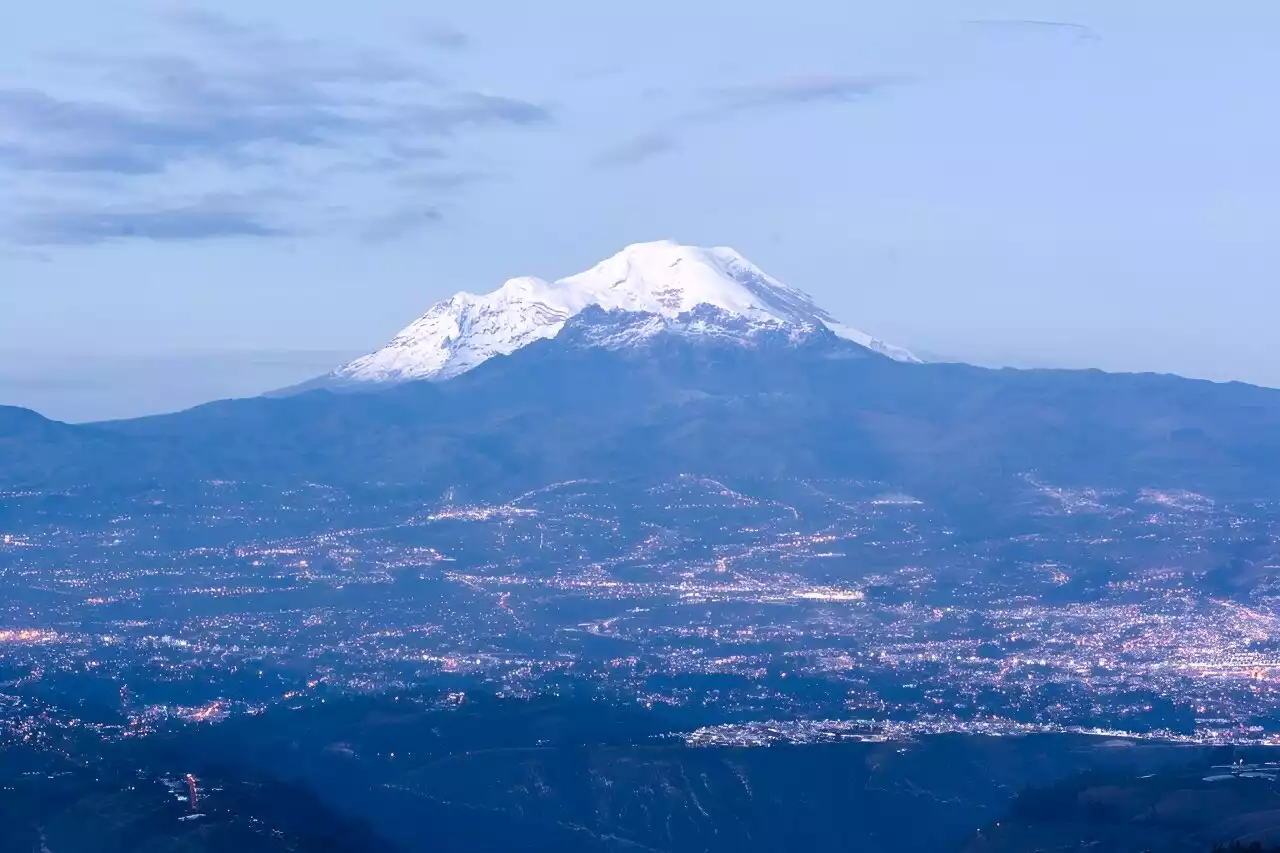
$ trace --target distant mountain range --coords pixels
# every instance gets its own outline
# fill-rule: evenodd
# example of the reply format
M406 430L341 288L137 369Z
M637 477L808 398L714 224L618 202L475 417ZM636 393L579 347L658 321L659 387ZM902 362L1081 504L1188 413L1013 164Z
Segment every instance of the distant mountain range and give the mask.
M0 486L7 488L120 487L210 479L263 482L383 483L495 496L571 478L654 478L689 472L724 478L833 477L877 479L966 513L993 513L1032 476L1064 486L1180 488L1231 499L1280 499L1280 392L1241 384L1218 384L1162 375L1108 374L1096 371L992 370L963 365L898 362L844 337L825 322L776 321L706 303L662 313L586 306L561 322L557 333L483 362L448 381L371 384L364 392L339 394L320 389L284 397L222 401L171 415L76 426L49 421L28 410L0 409Z

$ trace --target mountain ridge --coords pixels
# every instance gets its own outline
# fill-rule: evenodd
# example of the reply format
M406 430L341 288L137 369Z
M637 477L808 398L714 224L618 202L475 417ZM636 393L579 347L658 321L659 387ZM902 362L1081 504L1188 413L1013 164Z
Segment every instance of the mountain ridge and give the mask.
M1027 475L1065 487L1187 489L1222 499L1280 500L1280 392L1241 384L1223 385L1168 376L1074 371L992 370L964 365L905 364L882 358L823 329L795 345L785 336L755 348L667 331L645 338L642 346L579 346L571 324L566 334L491 360L449 382L412 382L351 393L318 390L290 396L217 402L169 415L0 436L0 488L49 488L88 484L131 489L145 483L211 480L347 485L400 484L439 493L454 486L479 499L499 499L563 480L660 478L692 473L724 479L796 477L869 478L965 513L992 512L1027 489ZM601 327L601 310L580 324L594 335ZM626 311L613 318L644 323Z

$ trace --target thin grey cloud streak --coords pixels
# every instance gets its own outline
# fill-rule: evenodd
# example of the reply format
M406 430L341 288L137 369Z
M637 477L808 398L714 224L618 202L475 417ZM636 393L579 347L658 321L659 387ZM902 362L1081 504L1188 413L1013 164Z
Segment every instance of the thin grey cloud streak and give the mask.
M1100 40L1100 34L1089 26L1073 22L1027 19L977 19L964 22L971 26L1010 31L1049 32L1054 31L1071 34L1082 40Z
M400 180L401 185L410 188L428 190L452 190L468 186L492 179L492 175L477 171L461 170L457 171L435 171L404 175Z
M679 133L697 126L726 121L741 114L825 103L851 103L877 94L890 88L909 82L911 78L896 76L863 76L809 75L756 84L721 89L711 94L709 104L684 113L665 128L642 133L600 153L593 161L594 166L607 168L633 166L674 150L679 146Z
M438 225L444 220L444 215L438 208L431 206L415 206L411 205L373 218L362 227L361 237L368 242L384 242L398 239L415 234L426 228Z
M552 116L547 107L518 99L479 93L463 93L451 96L442 103L405 108L402 127L416 129L433 134L448 135L461 128L497 124L528 126L548 123Z
M394 194L396 178L450 155L443 145L425 145L425 138L447 141L473 128L523 128L549 124L554 118L547 106L511 96L452 89L419 62L285 36L207 13L184 12L169 17L178 34L194 39L195 50L146 56L64 56L64 61L91 73L98 82L93 95L66 95L36 88L0 87L0 173L54 182L49 189L80 198L101 188L101 178L114 180L113 193L139 199L139 206L190 169L247 195L280 187L243 186L246 181L295 181L299 191L322 192L325 176L364 174ZM290 229L254 229L255 217L214 219L189 231L198 240L205 231L269 237ZM178 240L187 232L180 223L171 232L144 218L115 236ZM56 216L65 217L66 233L82 233L95 242L99 212L89 206L78 220L75 209ZM22 219L10 233L33 233L33 224L56 222L39 209ZM64 229L35 227L34 233L57 234ZM464 184L437 187L443 193Z
M470 47L471 39L467 34L445 23L435 22L424 26L421 30L421 39L430 46L446 50L457 51Z
M233 238L263 238L285 236L289 231L267 223L251 206L238 201L214 197L185 204L147 208L108 206L92 209L74 209L33 212L18 219L10 235L15 242L30 245L56 246L93 245L115 241L138 239L165 242L203 241Z
M655 131L638 135L600 153L594 160L594 165L602 167L620 167L634 165L645 161L677 148L677 142L671 134L664 131Z
M853 102L906 82L909 78L892 76L851 76L816 75L790 78L770 83L724 89L717 93L718 108L723 114L826 102Z

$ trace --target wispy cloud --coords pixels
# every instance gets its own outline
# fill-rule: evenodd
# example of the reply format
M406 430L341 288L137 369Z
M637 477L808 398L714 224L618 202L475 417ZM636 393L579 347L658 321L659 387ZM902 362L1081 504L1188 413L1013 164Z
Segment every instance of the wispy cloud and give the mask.
M489 180L494 177L486 173L472 170L442 171L437 170L403 175L400 180L401 185L407 188L432 191L447 190L453 190Z
M430 227L436 226L443 221L444 215L438 208L428 205L418 206L410 205L405 207L380 215L366 221L361 230L361 237L370 242L382 242L410 236Z
M0 87L0 175L25 175L65 198L64 212L32 211L10 233L44 234L79 233L89 236L101 232L148 239L180 239L218 232L270 236L290 230L259 227L256 215L186 219L169 230L136 211L109 225L96 208L75 208L101 178L113 179L112 192L137 199L140 209L155 207L146 201L192 174L208 185L248 194L272 188L264 182L290 181L300 192L322 193L326 176L363 172L394 193L396 176L419 172L424 164L448 158L449 140L474 128L529 128L550 123L554 117L546 106L513 96L453 88L422 63L421 55L409 58L291 37L208 13L179 12L168 19L176 35L191 43L162 53L63 57L64 65L85 71L90 87L73 94L51 89ZM436 187L443 192L464 184Z
M168 100L143 108L106 102L67 99L33 90L0 89L0 121L11 138L0 150L0 159L12 166L37 171L76 172L102 172L132 175L160 173L187 160L207 160L233 164L264 148L281 146L324 147L337 145L343 136L369 131L368 124L307 102L277 103L251 97L234 97L227 93L198 92L193 85L184 93L174 90ZM165 84L177 89L171 78Z
M273 65L256 66L250 73L216 72L185 59L165 57L120 61L116 77L134 82L130 100L145 104L67 98L31 89L0 89L0 121L7 139L0 148L0 158L12 166L34 170L123 172L127 175L162 171L178 162L194 158L222 161L238 160L262 148L283 146L343 151L352 142L361 140L384 144L422 134L445 136L470 126L497 125L528 126L549 122L552 116L544 106L514 98L471 92L434 92L428 101L421 91L393 99L376 91L342 92L336 84L367 84L390 79L358 66L341 74L332 65L326 70L333 87L323 85L320 63L294 67L292 75ZM402 157L412 156L411 147L395 148Z
M964 22L971 26L998 30L1032 32L1055 32L1067 34L1079 39L1090 40L1097 40L1101 38L1100 34L1089 26L1075 22L1026 19L977 19Z
M480 93L462 93L443 99L438 103L404 108L402 128L418 130L429 133L446 135L464 127L502 124L525 126L544 124L551 120L551 112L544 106L519 99Z
M909 81L906 77L876 76L809 75L719 89L709 94L704 103L679 115L662 128L643 132L601 152L592 161L598 167L624 167L639 164L678 148L680 134L700 126L728 121L741 114L820 104L853 103Z
M264 221L260 213L232 200L211 197L184 205L135 208L108 206L92 209L69 209L27 213L13 224L10 236L15 242L34 245L92 245L115 241L139 239L166 242L203 241L232 238L262 238L284 236L288 231Z
M286 35L268 27L251 26L208 11L178 10L169 14L168 20L178 28L194 35L224 59L249 68L266 66L275 71L288 89L304 81L319 83L363 81L371 83L405 81L437 81L435 75L419 62L409 60L392 52L368 50Z
M789 78L762 84L736 87L722 90L716 94L719 110L730 113L829 102L852 102L878 93L907 81L904 77L815 75Z
M468 48L471 44L471 39L467 34L443 22L433 22L423 26L421 30L421 38L427 45L442 49L456 51Z
M24 172L73 174L84 173L106 173L120 175L140 175L153 174L160 170L161 165L151 152L123 150L81 145L74 148L41 148L35 145L6 143L0 145L0 168ZM0 105L0 116L6 112Z
M594 160L594 165L602 167L620 167L634 165L651 159L674 149L677 143L673 135L665 131L653 131L640 134L600 153Z

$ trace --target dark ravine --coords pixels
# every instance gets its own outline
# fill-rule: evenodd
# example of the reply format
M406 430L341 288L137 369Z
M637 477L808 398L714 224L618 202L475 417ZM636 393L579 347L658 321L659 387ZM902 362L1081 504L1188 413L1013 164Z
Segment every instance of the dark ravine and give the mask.
M784 850L925 853L1097 849L1127 853L1208 853L1213 844L1274 838L1275 821L1266 813L1275 785L1264 780L1204 781L1213 765L1241 758L1265 760L1274 753L1057 735L1007 738L939 736L899 742L852 742L761 748L701 748L661 734L674 720L636 709L571 699L469 700L458 706L407 697L336 701L116 744L64 743L61 757L13 752L0 800L10 839L29 841L43 831L54 849L99 853L150 851L348 853L501 850L519 851L765 853ZM205 786L196 821L179 784L189 772Z

